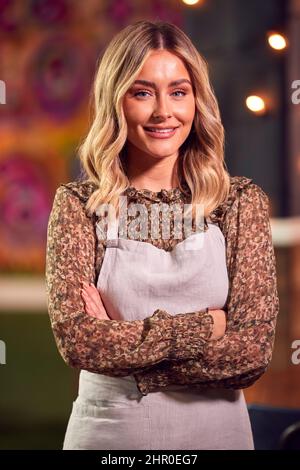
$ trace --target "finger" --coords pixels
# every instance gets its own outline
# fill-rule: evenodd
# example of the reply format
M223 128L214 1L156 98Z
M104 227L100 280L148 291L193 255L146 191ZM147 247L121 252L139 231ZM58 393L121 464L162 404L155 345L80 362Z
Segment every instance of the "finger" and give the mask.
M81 291L85 298L91 300L95 299L95 295L92 290L91 288L86 287L82 289L81 290Z
M101 297L100 292L94 285L89 286L91 287L91 291L94 295L96 298L100 298L101 301Z
M97 289L95 288L89 288L85 289L87 297L93 304L95 307L95 308L99 309L103 308L103 306L101 298Z
M87 307L87 312L93 316L94 316L99 319L109 319L104 308L102 309L97 308L93 306L93 304L89 301L88 300Z
M94 304L91 300L87 293L84 292L84 290L81 294L85 304L85 311L89 314L94 314L95 311L97 311Z
M91 301L87 300L86 303L86 308L85 306L86 313L87 313L91 316L98 318L99 316L98 311L99 310L95 308Z
M108 319L107 315L106 314L101 312L102 311L96 310L96 311L91 309L90 312L91 315L99 319Z
M93 286L86 286L84 289L84 290L89 296L90 297L94 299L96 299L100 297L98 290Z
M98 313L93 310L90 306L87 306L87 310L86 311L88 314L89 315L96 318L99 318Z
M91 293L92 291L95 295L96 296L100 298L101 301L101 295L100 291L97 287L92 284L93 285L88 286L91 287Z
M86 313L97 318L105 318L101 312L101 308L97 305L93 301L87 294L83 295L83 296L85 303L85 309Z
M89 294L92 300L97 304L99 304L101 301L100 296L96 288L91 287L88 292L89 292Z
M93 296L92 293L93 288L90 289L86 288L81 290L82 292L82 296L84 300L85 304L85 309L88 314L92 316L94 316L101 319L109 319L106 312L98 291L95 287L94 290L97 290Z
M95 296L89 295L88 299L93 310L97 312L103 308L102 303L99 298L100 297L95 298Z

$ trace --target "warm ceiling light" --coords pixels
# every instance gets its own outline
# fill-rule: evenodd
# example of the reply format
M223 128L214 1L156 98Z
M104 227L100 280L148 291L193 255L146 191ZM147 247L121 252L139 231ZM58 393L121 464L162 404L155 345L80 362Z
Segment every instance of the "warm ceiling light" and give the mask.
M259 96L255 95L251 95L246 98L246 105L249 110L256 114L264 114L266 110L266 108L265 101Z
M268 35L268 42L270 46L274 49L278 50L282 50L286 48L287 44L287 41L285 37L281 34L274 32L269 32Z
M182 0L184 4L185 3L187 5L191 5L202 4L203 2L203 0Z

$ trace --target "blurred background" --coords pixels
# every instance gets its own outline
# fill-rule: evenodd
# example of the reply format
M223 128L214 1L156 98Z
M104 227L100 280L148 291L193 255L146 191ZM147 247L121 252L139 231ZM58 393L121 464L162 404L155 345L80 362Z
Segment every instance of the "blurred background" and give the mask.
M46 306L44 273L47 224L56 188L61 184L76 179L80 171L76 149L89 124L88 99L97 61L113 36L126 25L141 19L158 19L174 23L187 33L208 62L212 84L218 99L226 134L226 163L231 174L252 178L269 195L273 241L276 254L280 308L273 360L267 371L259 381L244 391L248 406L257 449L277 449L300 444L299 430L300 416L300 98L300 0L164 0L84 0L0 0L0 449L61 449L72 402L77 396L78 371L67 366L59 354L54 341Z

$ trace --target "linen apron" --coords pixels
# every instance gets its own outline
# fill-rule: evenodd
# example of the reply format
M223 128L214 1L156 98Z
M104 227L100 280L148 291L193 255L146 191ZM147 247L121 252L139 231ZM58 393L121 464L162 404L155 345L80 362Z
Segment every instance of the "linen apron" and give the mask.
M113 377L81 370L79 380L78 396L74 401L65 436L63 450L79 449L108 450L182 450L187 449L202 450L227 450L254 449L253 439L247 406L242 390L216 389L198 390L187 385L170 385L156 392L143 395L139 390L133 376ZM226 264L225 239L219 227L209 222L207 231L196 232L176 244L172 251L168 252L147 242L118 237L118 220L108 223L106 248L97 284L103 303L110 318L117 320L129 320L144 319L152 315L156 309L164 309L170 314L186 313L206 308L223 309L228 293L228 277ZM96 225L96 232L99 239L100 231Z

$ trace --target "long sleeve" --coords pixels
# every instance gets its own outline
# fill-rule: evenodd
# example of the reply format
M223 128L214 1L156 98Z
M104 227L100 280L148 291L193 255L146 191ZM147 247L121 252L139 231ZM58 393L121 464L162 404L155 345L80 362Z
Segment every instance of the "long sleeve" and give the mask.
M229 277L229 293L227 301L227 326L225 334L221 339L211 341L206 344L204 354L198 359L178 361L174 363L165 361L140 373L134 375L140 390L150 392L170 384L193 384L197 388L229 388L238 389L250 386L265 372L271 360L275 334L275 329L279 306L276 275L276 265L269 218L269 199L261 188L253 183L238 193L236 200L225 218L224 228L226 243L226 254Z
M67 364L72 367L113 376L123 376L158 363L163 360L188 359L198 357L212 334L213 317L205 310L173 316L162 310L155 310L154 314L146 319L133 321L101 320L86 314L80 293L81 281L95 282L95 263L97 246L93 217L89 217L81 200L62 184L56 192L48 224L46 256L46 287L48 311L58 350Z

